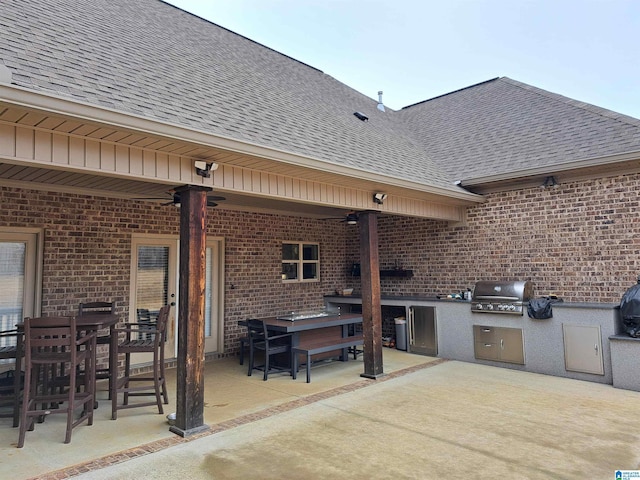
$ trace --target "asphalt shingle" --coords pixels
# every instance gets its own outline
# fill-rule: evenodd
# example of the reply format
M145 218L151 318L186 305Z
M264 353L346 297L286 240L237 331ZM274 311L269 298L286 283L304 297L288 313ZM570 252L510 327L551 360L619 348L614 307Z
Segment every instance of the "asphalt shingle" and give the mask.
M378 111L374 100L350 88L324 73L211 23L156 0L47 0L7 0L2 7L4 28L0 30L1 61L13 71L15 83L24 87L177 124L349 167L446 188L454 188L419 144L401 130L395 128L392 116ZM354 111L363 111L370 117L367 123L353 117Z
M425 147L431 158L444 167L453 166L464 174L458 178L466 179L497 174L514 173L536 167L553 167L566 163L612 155L640 151L640 121L636 119L527 85L508 78L502 77L404 108L395 114Z
M320 71L216 25L157 0L3 0L0 18L0 61L12 71L14 84L30 89L175 124L324 161L329 165L342 165L426 185L455 190L452 180L509 172L625 152L640 151L640 121L501 77L396 111L387 108L386 114L377 110L377 102ZM352 113L362 111L370 118L362 123Z

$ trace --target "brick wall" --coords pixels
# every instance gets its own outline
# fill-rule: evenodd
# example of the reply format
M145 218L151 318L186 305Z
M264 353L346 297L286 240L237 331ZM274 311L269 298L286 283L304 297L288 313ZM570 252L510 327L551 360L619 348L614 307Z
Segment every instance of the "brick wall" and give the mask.
M42 301L42 314L47 315L76 313L79 302L110 299L117 303L117 313L124 317L128 314L132 234L179 234L179 210L172 207L108 198L17 189L0 186L0 227L42 227L45 232ZM212 236L224 237L226 250L225 283L225 350L232 353L237 347L237 339L241 334L236 321L252 316L270 316L285 311L323 307L323 295L344 287L344 224L339 222L311 220L282 215L252 214L215 208L208 210L207 233ZM303 241L320 242L321 282L293 284L281 282L281 241Z
M640 270L640 229L638 192L640 188L640 174L561 184L556 188L533 188L485 195L487 202L469 209L466 226L454 226L441 222L399 217L379 217L380 268L392 268L397 264L414 271L413 279L381 279L382 294L427 295L456 292L471 287L479 280L530 280L534 282L536 296L555 294L567 301L618 303L625 290L635 283ZM347 241L347 262L358 261L357 229L353 229ZM359 279L349 279L354 289L359 290Z
M537 296L554 293L568 301L618 302L625 290L635 282L640 269L640 224L637 220L640 174L562 184L551 189L534 188L486 195L487 202L468 209L468 222L463 226L405 217L379 217L380 265L384 270L400 266L414 271L413 279L381 278L382 294L401 295L429 295L454 292L471 287L479 280L533 280ZM322 307L322 296L349 285L360 291L359 279L348 276L352 262L359 262L358 227L335 221L319 221L281 215L257 214L224 210L222 206L208 211L208 235L225 237L225 351L234 352L241 332L236 321L252 316L268 316L291 310ZM118 303L118 313L124 316L128 311L132 234L179 234L179 209L117 199L25 190L0 186L0 226L45 228L42 314L75 313L79 302L110 298ZM280 280L280 248L282 240L320 242L321 282L284 285Z

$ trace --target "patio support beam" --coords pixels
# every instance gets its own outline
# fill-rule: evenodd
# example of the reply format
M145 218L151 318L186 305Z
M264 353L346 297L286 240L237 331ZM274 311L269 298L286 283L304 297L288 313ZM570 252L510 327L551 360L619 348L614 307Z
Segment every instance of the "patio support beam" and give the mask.
M359 216L361 271L362 305L364 348L364 372L361 376L367 378L375 379L383 376L382 349L381 298L377 222L377 212L363 212Z
M204 422L204 309L206 239L206 223L207 193L212 188L195 186L186 186L175 190L180 194L180 235L179 296L177 374L177 406L175 424L169 430L183 437L189 436L209 428Z

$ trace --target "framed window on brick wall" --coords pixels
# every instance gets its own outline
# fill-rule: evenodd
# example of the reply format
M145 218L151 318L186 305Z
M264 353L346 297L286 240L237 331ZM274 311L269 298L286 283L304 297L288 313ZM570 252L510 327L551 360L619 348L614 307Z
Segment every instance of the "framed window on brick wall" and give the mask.
M282 247L282 278L283 282L310 282L319 281L320 264L319 263L319 244L306 242L283 242Z

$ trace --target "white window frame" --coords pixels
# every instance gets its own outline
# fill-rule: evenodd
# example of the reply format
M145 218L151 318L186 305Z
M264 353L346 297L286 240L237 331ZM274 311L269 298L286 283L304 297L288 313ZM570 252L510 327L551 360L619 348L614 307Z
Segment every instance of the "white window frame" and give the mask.
M320 282L320 245L318 242L300 241L282 241L281 247L285 245L298 245L298 259L286 259L282 258L282 264L297 264L297 278L293 279L286 279L284 274L282 274L282 283L299 283ZM314 260L305 260L303 257L304 246L314 246L317 251L317 258ZM315 264L317 275L315 278L309 278L307 279L303 278L304 266L309 264ZM282 248L281 249L281 258L282 256Z

